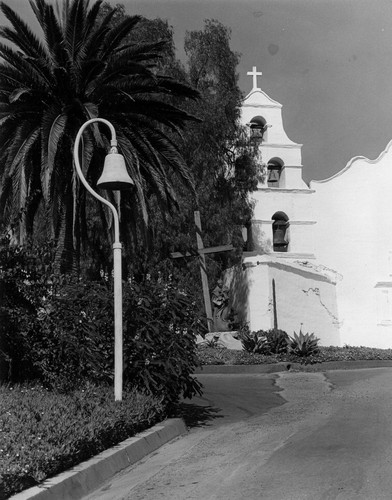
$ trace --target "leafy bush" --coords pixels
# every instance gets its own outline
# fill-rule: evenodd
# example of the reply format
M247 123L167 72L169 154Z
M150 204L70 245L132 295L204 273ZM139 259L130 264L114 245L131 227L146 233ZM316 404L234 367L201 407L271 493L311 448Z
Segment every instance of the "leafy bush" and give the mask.
M288 349L289 337L285 331L278 329L270 329L264 333L267 343L268 354L277 354L286 353Z
M126 339L124 343L124 351L126 363L125 372L126 380L139 390L148 392L155 395L164 395L168 401L175 402L179 396L190 397L196 394L201 394L201 384L192 376L198 363L196 351L196 335L200 329L201 320L196 311L195 305L189 293L177 287L170 276L166 278L159 274L154 277L148 275L142 283L136 283L133 279L129 284L126 291L125 304L125 323Z
M155 277L148 276L141 284L132 279L124 285L123 302L124 320L123 324L124 382L137 390L159 396L164 395L167 402L175 402L181 394L188 398L200 392L201 386L192 376L198 361L196 355L196 333L200 319L193 308L191 299L185 291L179 290L171 280L159 275ZM84 283L78 282L64 285L48 300L45 310L39 319L40 327L34 336L32 349L41 378L48 387L64 391L77 388L81 380L109 382L113 376L113 296L111 288L104 284L95 282Z
M165 417L163 399L140 394L135 391L124 392L123 402L114 402L112 388L91 385L67 395L49 392L41 386L26 385L0 385L0 499L4 499L17 492L34 485L79 463L153 425Z
M267 355L272 354L279 354L287 352L289 339L287 333L282 330L276 329L271 329L267 331L260 330L256 332L250 332L248 328L242 330L239 334L244 350L248 352Z
M198 346L197 354L200 365L246 365L270 363L275 363L281 360L281 355L267 355L251 353L244 350L233 350L220 347L214 348L201 345Z
M82 282L78 280L54 288L51 295L39 310L34 331L30 331L29 342L34 365L37 369L41 379L49 388L65 391L79 387L82 380L87 380L97 382L111 380L113 367L113 294L109 287L103 282Z
M102 348L112 342L112 294L104 283L84 282L72 276L52 275L51 270L51 245L38 247L14 247L6 245L4 240L0 250L0 293L1 305L0 314L3 320L0 327L1 342L0 347L0 380L19 381L39 379L49 387L66 390L79 386L82 379L97 380L108 378L108 363L103 363L103 358L112 358L112 353Z
M303 334L301 329L298 335L294 332L293 338L290 338L290 352L295 355L301 357L305 357L312 356L318 353L319 349L318 344L319 339L315 337L314 333L308 334Z
M82 381L109 382L113 379L113 293L110 279L99 281L82 281L74 277L56 276L49 273L50 269L40 264L28 249L15 249L4 246L0 252L0 289L3 294L0 313L3 319L1 326L0 373L2 380L17 381L38 379L47 387L65 392L79 387ZM173 402L181 395L189 397L200 392L201 386L192 375L197 364L195 338L202 324L191 293L178 285L172 277L157 276L148 276L141 282L131 279L123 287L123 309L124 381L138 390L157 395L165 395L167 402Z
M36 377L36 370L32 364L29 339L30 331L34 328L38 310L42 300L47 294L46 272L50 273L50 256L52 247L50 242L39 247L28 245L24 248L9 246L7 238L0 238L0 380L21 380Z

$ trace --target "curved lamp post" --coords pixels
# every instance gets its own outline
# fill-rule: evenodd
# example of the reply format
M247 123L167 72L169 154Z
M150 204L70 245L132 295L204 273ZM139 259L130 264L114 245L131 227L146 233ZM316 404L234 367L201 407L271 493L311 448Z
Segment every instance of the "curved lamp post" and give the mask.
M111 149L106 157L102 174L96 185L101 188L112 190L122 190L131 188L134 184L127 172L124 159L122 155L118 154L117 147L116 133L114 127L108 120L100 118L94 118L85 122L79 130L75 140L74 149L74 161L77 173L84 186L97 199L109 207L113 215L114 225L113 260L114 282L114 334L115 338L114 353L114 385L115 401L122 401L123 351L122 302L122 273L121 256L122 246L120 242L119 217L117 210L114 205L94 191L87 182L82 171L79 160L79 145L83 132L87 126L95 122L101 122L108 126L111 132Z

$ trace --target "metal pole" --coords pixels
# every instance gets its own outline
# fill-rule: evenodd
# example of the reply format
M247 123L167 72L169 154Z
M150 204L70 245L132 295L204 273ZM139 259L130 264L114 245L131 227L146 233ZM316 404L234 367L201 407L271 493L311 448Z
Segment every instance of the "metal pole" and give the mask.
M120 242L115 242L113 245L114 292L114 322L115 344L114 348L115 352L114 366L115 366L114 381L115 401L122 401L122 387L123 365L123 350L122 299L122 261L121 257L122 247Z
M109 207L113 215L114 221L113 265L114 281L114 334L115 338L114 347L114 385L115 401L122 401L123 375L123 336L122 313L122 262L121 255L122 247L120 242L119 223L119 218L117 210L114 205L94 191L91 186L87 183L82 171L79 160L79 143L85 128L93 122L101 122L108 126L111 132L111 146L117 146L116 134L113 125L107 120L100 118L95 118L85 122L79 130L75 140L74 149L74 162L77 173L83 184L90 193L97 199Z

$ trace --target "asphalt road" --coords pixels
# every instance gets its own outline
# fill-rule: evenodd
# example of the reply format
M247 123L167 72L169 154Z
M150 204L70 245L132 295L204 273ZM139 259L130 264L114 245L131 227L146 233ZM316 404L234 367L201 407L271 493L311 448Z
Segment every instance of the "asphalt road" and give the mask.
M116 476L87 498L98 500L121 499L144 500L228 500L257 499L278 500L329 499L375 500L392 499L392 368L381 368L319 373L295 373L287 372L270 375L198 375L205 386L204 398L185 403L184 417L194 426L188 435L169 443L134 466Z

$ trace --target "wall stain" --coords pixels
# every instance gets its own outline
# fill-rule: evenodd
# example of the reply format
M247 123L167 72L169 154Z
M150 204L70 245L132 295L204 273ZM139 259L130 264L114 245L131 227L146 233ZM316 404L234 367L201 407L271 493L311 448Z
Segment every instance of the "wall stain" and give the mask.
M312 292L318 297L320 304L325 310L329 316L333 319L334 324L339 325L342 323L339 320L329 309L323 302L321 298L320 288L310 288L307 290L302 290L307 296L311 292Z

